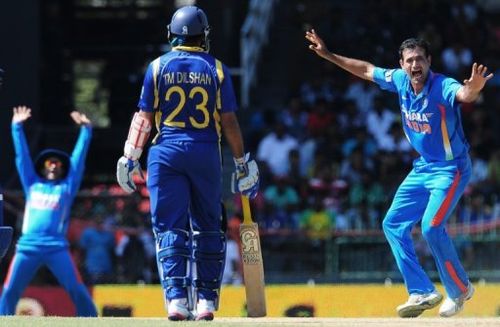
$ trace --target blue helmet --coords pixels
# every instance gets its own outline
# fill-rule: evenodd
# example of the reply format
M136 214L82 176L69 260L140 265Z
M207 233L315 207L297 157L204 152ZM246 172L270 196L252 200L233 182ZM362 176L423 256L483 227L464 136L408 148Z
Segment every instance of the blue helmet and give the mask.
M207 17L203 10L195 6L185 6L178 9L173 15L170 23L167 27L169 41L174 45L178 45L173 41L176 41L182 44L182 40L192 36L203 36L202 47L205 51L209 51L209 44L208 35L210 30Z

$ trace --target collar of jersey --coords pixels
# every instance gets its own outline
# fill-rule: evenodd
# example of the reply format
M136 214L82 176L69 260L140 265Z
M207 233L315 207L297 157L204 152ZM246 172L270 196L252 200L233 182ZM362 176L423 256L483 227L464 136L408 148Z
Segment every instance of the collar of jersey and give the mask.
M199 52L205 52L205 50L204 49L200 47L188 46L176 46L171 49L174 51L182 51Z

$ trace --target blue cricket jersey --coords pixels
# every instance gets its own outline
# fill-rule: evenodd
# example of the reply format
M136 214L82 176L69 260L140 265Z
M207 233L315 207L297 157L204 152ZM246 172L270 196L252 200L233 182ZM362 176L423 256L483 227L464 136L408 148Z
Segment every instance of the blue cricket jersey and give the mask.
M58 248L67 246L66 234L69 224L71 206L78 191L84 171L84 164L90 143L92 132L91 126L81 126L78 139L70 158L69 172L65 178L54 181L46 180L37 174L31 158L22 125L18 123L12 123L12 133L16 157L16 165L26 198L26 202L21 236L16 245L20 248L28 248L51 247Z
M454 79L430 71L424 89L416 96L413 90L408 75L401 69L385 69L376 67L374 71L374 81L383 89L398 93L404 131L411 144L424 160L428 162L461 159L468 157L469 145L465 137L461 122L460 105L456 98L456 92L462 85Z
M155 121L159 134L155 140L157 144L164 141L219 142L221 137L220 112L231 112L237 110L237 104L230 76L227 67L221 62L199 48L193 47L177 46L171 51L159 57L149 64L144 80L138 107L144 112L155 112Z

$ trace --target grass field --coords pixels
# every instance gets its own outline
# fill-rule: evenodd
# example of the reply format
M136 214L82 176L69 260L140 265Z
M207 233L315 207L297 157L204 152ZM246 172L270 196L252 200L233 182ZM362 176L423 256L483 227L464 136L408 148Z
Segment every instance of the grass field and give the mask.
M414 326L437 327L451 326L456 327L467 327L472 326L477 327L496 326L500 326L500 318L472 318L468 317L464 318L416 318L412 319L390 318L217 318L211 322L169 322L168 320L160 318L78 318L44 317L13 316L15 317L4 317L0 318L0 326L11 327L29 327L33 326L40 327L60 327L64 326L79 327L92 327L96 326L117 327L141 327L152 326L156 327L167 326L205 326L220 327L237 326L241 327L250 326L260 327L267 326L311 327L322 326L357 327L390 327L403 326L407 327Z

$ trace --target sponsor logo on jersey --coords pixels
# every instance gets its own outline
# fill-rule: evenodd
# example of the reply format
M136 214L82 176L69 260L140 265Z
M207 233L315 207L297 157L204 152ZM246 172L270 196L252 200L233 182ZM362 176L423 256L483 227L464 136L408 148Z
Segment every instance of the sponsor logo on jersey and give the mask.
M62 194L48 194L40 192L34 191L31 193L30 202L30 207L35 209L46 210L51 210L58 209L59 207L59 203L61 195Z
M428 134L432 133L431 125L429 120L433 113L428 113L410 112L403 107L402 106L402 110L404 117L404 121L407 127L414 131L418 133Z

